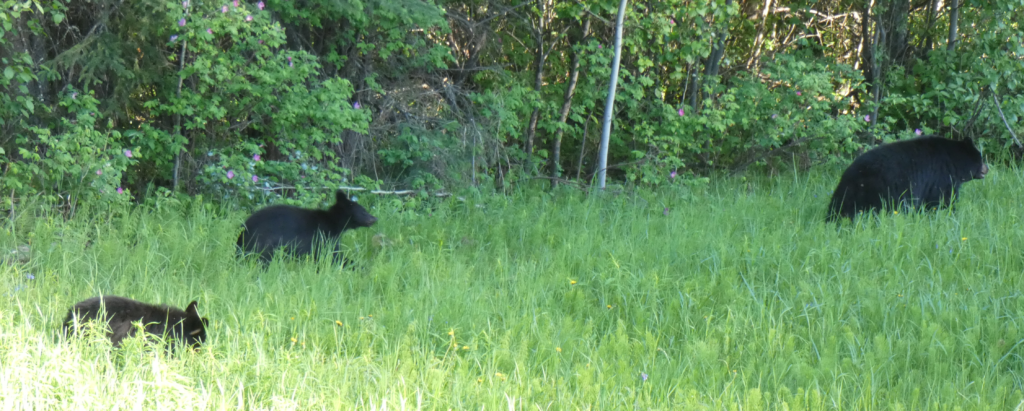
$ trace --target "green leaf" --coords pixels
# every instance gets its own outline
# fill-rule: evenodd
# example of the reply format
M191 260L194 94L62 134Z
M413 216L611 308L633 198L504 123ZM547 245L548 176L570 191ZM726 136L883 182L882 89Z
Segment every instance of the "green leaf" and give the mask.
M14 77L15 73L12 67L10 66L4 68L4 75L7 80L11 80Z

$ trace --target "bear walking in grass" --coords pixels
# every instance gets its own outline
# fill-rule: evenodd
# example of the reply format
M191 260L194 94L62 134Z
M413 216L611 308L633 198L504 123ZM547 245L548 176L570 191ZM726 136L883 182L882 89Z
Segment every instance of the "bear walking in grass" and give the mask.
M69 310L63 325L64 335L73 335L85 322L99 320L101 312L105 313L103 319L110 327L108 335L114 347L118 347L124 338L134 335L137 329L132 322L142 322L145 332L183 343L192 348L205 342L208 319L199 317L196 301L192 301L184 311L180 309L164 305L158 306L118 296L102 296L87 299L76 304Z
M842 217L852 220L859 211L874 211L903 206L913 208L930 208L950 206L957 196L961 184L972 179L982 179L988 171L981 154L971 140L956 141L934 136L926 136L913 139L895 142L874 148L857 157L843 174L830 202L827 221L835 221Z
M326 210L308 209L285 205L277 205L264 208L251 215L244 224L244 229L237 241L237 246L246 253L257 253L262 263L269 263L276 249L283 247L287 253L297 256L303 256L322 248L324 242L336 241L344 231L355 228L372 226L378 219L368 213L366 209L348 198L343 191L337 190L335 204ZM343 258L335 251L335 260L340 262Z

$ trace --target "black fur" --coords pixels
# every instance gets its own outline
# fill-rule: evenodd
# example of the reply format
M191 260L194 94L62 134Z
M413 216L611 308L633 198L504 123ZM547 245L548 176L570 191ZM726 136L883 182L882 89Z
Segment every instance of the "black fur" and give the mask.
M370 215L365 208L349 199L340 189L336 194L336 203L326 210L308 209L284 205L277 205L264 208L251 215L244 224L244 228L237 241L237 246L246 253L257 253L262 262L267 263L271 260L275 250L283 247L290 255L303 256L317 251L323 241L336 242L343 232L350 229L372 226L377 220L374 216ZM339 260L344 258L335 250L335 258Z
M900 206L914 208L930 208L950 206L957 196L962 183L975 179L982 179L988 171L981 154L970 140L956 141L934 136L925 136L918 138L890 143L874 148L857 157L843 174L830 202L827 221L835 221L841 218L853 219L859 211L876 211Z
M134 334L137 329L131 322L141 321L146 332L179 342L191 347L195 347L205 342L208 319L199 317L196 301L192 301L184 311L180 309L164 305L158 306L118 296L91 297L74 305L69 311L64 322L63 329L66 335L76 334L75 317L79 325L99 319L101 311L105 311L105 320L110 328L108 335L114 346L118 347L123 339Z

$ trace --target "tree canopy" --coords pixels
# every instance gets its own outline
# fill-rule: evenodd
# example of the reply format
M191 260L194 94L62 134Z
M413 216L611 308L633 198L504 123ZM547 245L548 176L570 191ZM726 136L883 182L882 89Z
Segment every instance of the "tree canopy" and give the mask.
M6 0L0 15L0 61L3 65L0 99L0 190L13 196L41 193L70 203L172 192L244 198L303 195L339 185L431 189L465 186L502 187L542 176L552 182L587 181L594 175L600 126L611 70L617 1L389 0L140 0ZM757 0L672 0L630 2L626 8L621 61L608 160L609 179L655 186L676 178L695 179L719 172L811 166L856 153L866 145L929 133L976 140L987 155L1012 161L1024 151L1018 138L1024 106L1023 0Z

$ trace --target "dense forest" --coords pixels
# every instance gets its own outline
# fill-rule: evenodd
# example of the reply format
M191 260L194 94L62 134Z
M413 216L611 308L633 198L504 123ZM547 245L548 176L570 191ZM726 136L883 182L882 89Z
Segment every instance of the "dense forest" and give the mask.
M0 99L0 188L7 204L36 194L68 206L84 202L139 201L155 196L200 194L243 201L328 194L339 185L424 192L474 187L492 190L526 182L588 184L594 173L612 66L617 0L262 0L6 0L0 15L0 56L3 66ZM853 155L870 145L925 133L974 139L992 161L1012 161L1021 155L1024 75L1024 0L673 0L627 2L608 162L609 178L620 183L646 185L695 182L713 174L804 168Z

